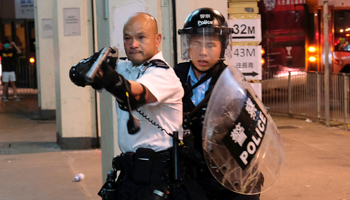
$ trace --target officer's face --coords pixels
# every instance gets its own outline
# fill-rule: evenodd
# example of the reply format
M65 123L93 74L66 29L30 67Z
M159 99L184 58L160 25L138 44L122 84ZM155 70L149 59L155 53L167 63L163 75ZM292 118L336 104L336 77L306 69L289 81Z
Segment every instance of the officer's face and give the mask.
M193 36L190 40L190 58L195 67L202 71L205 71L209 69L215 65L218 61L220 56L221 50L221 43L219 39L219 37L213 36Z
M157 33L157 27L154 21L142 15L137 15L131 19L124 27L123 34L125 51L128 58L133 64L135 66L140 65L148 60L158 53L158 48L160 44L161 39L161 35Z

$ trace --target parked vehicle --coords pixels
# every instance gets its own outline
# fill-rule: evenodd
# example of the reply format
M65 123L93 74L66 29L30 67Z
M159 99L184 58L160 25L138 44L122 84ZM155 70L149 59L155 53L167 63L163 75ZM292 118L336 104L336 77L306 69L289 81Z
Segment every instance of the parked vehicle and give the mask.
M271 6L268 0L262 0L259 5L262 22L262 32L263 38L261 44L266 53L264 54L265 63L262 69L266 72L285 70L287 68L297 69L301 71L316 71L323 72L325 55L323 47L324 43L323 22L323 1L287 0L276 0L274 6ZM339 73L350 73L350 1L338 0L329 1L329 34L329 60L330 72ZM273 78L271 77L265 76L265 78Z

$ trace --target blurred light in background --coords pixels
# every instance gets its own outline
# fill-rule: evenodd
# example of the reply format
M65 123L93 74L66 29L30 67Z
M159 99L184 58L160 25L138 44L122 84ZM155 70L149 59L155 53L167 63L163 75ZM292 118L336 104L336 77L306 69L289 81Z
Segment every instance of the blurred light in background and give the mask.
M35 58L33 57L32 56L29 60L30 64L33 65L35 61Z
M310 56L309 59L310 62L315 62L316 61L316 57L314 56Z

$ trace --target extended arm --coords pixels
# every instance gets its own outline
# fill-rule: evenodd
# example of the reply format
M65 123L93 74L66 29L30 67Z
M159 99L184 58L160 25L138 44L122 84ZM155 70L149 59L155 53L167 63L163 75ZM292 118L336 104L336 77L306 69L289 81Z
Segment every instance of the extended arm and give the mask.
M132 110L147 103L151 103L156 101L156 99L152 93L143 85L135 81L130 81L126 79L120 74L115 71L110 65L115 66L116 62L109 62L107 65L107 61L103 61L101 66L98 70L92 82L86 82L85 76L97 58L100 53L96 53L88 59L83 59L77 64L73 66L70 71L70 77L72 82L77 85L83 87L86 85L91 85L95 89L100 89L104 88L114 96L117 100L120 105L120 109L126 110L126 98L129 97Z
M141 84L135 81L129 81L131 85L131 91L137 101L138 100L141 98L143 92L143 88ZM145 97L146 103L152 103L157 101L157 100L153 94L145 87L146 91Z
M17 50L17 54L21 54L22 53L20 49L16 46L15 42L11 42L11 45Z

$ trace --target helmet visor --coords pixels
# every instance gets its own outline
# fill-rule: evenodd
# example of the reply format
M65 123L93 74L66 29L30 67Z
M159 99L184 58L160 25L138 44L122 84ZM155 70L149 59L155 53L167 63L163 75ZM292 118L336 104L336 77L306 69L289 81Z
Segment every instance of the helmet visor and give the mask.
M231 34L228 28L209 28L203 27L205 28L186 29L182 29L180 33L181 35L181 57L183 60L187 60L191 59L191 54L195 53L208 54L207 56L216 56L218 60L220 59L231 58L231 43Z

